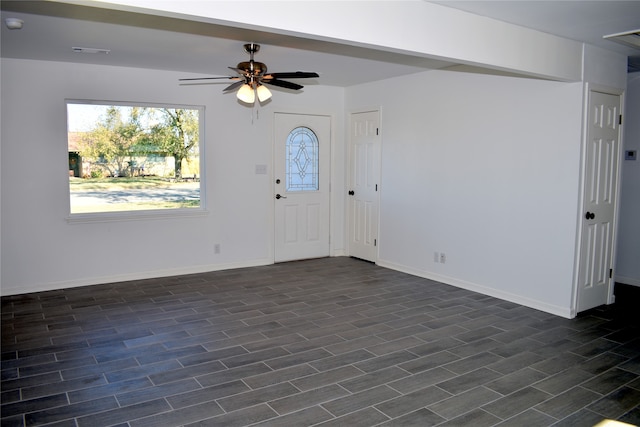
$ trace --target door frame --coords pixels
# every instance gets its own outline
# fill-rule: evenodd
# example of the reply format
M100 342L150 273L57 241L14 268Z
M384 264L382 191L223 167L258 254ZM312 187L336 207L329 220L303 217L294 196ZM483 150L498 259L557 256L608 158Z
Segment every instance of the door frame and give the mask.
M352 162L352 154L351 145L352 141L351 132L351 127L353 123L353 115L371 112L377 112L378 116L378 126L380 130L380 143L378 155L378 175L379 189L377 193L377 212L376 216L377 220L376 229L377 245L376 245L373 263L377 264L379 259L380 251L380 210L382 187L382 124L383 119L382 117L383 111L381 106L371 106L373 107L355 109L348 112L346 134L348 137L346 141L345 184L347 188L345 188L343 197L344 203L344 216L345 242L347 255L351 257L351 242L350 238L351 234L351 223L350 219L351 211L347 190L353 186L351 182L352 176L351 170Z
M276 146L277 142L275 136L276 131L275 126L275 118L277 114L283 114L307 116L320 116L329 117L331 125L330 128L329 158L327 168L329 175L329 254L330 257L336 256L334 237L335 231L335 204L333 186L335 180L334 169L334 158L336 151L336 115L325 111L298 111L278 109L271 113L270 127L271 151L271 167L268 176L270 180L270 204L268 210L268 220L270 225L269 236L270 240L269 251L269 258L272 264L276 263L275 259L276 255L275 246L276 245L275 226L276 217L275 212L275 197L276 193L275 174L276 156L277 150Z
M607 300L606 304L611 304L615 302L614 289L615 280L617 243L619 216L620 192L622 176L623 146L625 112L625 90L586 82L583 87L583 113L580 155L580 171L578 204L577 208L576 241L574 256L574 262L572 294L570 313L570 317L574 318L577 314L580 288L579 279L581 264L581 260L583 236L583 220L586 185L587 159L587 152L590 134L590 105L592 92L597 92L619 97L620 113L623 117L623 124L618 127L618 165L616 173L616 183L613 222L613 230L611 254L611 267L614 273L610 279Z

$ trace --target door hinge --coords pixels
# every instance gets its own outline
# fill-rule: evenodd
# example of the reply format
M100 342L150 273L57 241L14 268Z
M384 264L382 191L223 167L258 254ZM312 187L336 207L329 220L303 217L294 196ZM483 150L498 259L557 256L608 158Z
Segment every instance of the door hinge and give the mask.
M376 135L379 135L379 128L376 128Z
M378 190L378 186L376 183L375 188L376 193Z
M613 275L613 269L610 269L609 272L609 278L611 279Z
M377 239L374 239L374 246L377 246Z
M620 114L619 117L619 125L622 125L623 121L622 114Z

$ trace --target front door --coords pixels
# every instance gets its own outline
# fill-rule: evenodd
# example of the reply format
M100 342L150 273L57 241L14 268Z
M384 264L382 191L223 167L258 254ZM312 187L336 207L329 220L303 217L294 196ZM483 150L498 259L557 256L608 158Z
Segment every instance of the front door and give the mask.
M618 177L618 166L620 153L619 128L620 106L620 96L591 91L589 103L589 122L587 132L587 138L584 198L582 214L582 224L578 286L577 311L582 311L608 303L612 284L613 251Z
M330 191L329 187L330 179L331 120L329 116L275 113L274 125L275 156L274 163L274 193L275 213L274 238L275 242L274 262L330 256Z
M349 222L349 255L358 258L373 262L377 261L378 212L379 200L380 164L381 139L379 129L379 111L374 111L351 114L350 124L350 138L348 208Z

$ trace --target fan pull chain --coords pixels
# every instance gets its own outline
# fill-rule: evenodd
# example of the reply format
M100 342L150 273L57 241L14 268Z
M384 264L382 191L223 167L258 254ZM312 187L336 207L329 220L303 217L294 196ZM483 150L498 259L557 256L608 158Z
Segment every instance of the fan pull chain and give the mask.
M252 106L251 113L251 123L253 126L254 122L254 114L256 109L255 104L255 102Z
M251 116L251 123L253 126L254 122L254 116L255 114L255 119L256 121L259 120L259 106L256 106L257 102L252 105Z

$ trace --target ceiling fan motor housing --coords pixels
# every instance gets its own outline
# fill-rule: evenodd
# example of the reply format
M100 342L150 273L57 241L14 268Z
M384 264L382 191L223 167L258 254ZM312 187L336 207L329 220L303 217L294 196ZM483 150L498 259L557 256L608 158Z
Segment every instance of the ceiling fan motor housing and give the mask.
M255 61L243 61L245 62L240 62L237 66L238 69L244 71L247 75L260 76L266 74L267 70L267 66L263 63Z

